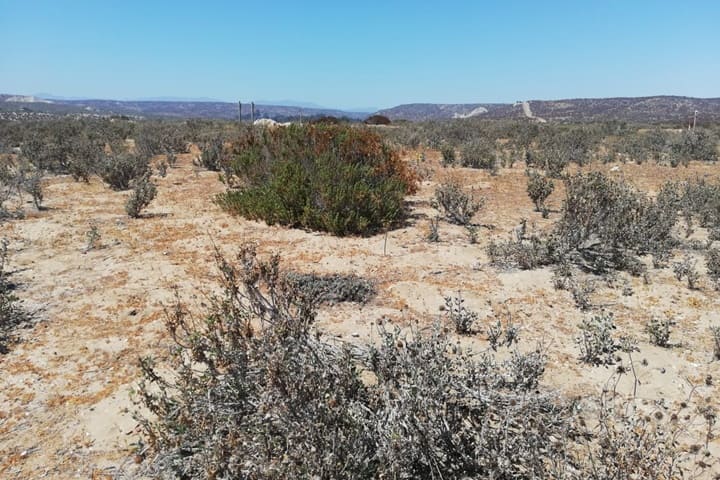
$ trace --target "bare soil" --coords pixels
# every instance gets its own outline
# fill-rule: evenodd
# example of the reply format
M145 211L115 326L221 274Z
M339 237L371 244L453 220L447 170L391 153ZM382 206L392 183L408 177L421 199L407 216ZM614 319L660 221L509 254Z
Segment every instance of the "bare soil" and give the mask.
M128 192L113 192L96 179L85 185L64 176L50 178L44 185L47 209L36 213L28 203L27 218L0 225L0 235L9 238L14 279L22 285L18 294L39 319L36 327L22 331L23 341L0 359L0 478L103 478L132 470L137 430L130 393L139 376L138 357L146 355L164 356L169 342L163 326L163 309L173 301L176 292L200 315L216 285L214 245L230 256L241 242L258 242L260 252L281 252L284 267L306 272L353 273L375 280L379 295L365 306L347 304L323 308L318 319L322 328L349 341L364 341L372 336L373 322L381 317L404 326L415 320L428 327L442 315L443 296L461 293L468 307L480 312L481 326L492 318L511 319L522 326L520 349L525 350L544 344L550 357L543 386L572 395L596 395L607 387L632 396L634 382L631 373L618 377L614 368L590 367L579 362L575 338L584 313L577 309L569 292L553 289L550 269L527 271L501 271L489 265L485 247L492 238L508 238L523 217L540 230L549 229L558 217L564 193L559 183L549 201L550 219L542 219L527 196L523 164L501 170L497 177L474 169L441 169L437 152L429 151L420 166L428 174L417 194L408 198L412 214L406 226L376 236L340 238L249 221L226 214L210 200L224 189L216 173L197 170L191 163L192 154L182 155L165 178L155 178L159 195L140 219L129 219L123 209ZM679 410L690 431L700 433L707 425L697 409L707 405L720 406L720 362L713 362L709 325L720 325L720 298L707 278L700 255L695 254L703 278L695 291L675 279L671 268L649 270L649 282L620 272L613 287L600 278L592 300L597 309L608 309L615 313L620 333L636 336L641 350L633 356L638 378L637 396L651 406L664 405L670 411ZM430 204L436 184L448 174L461 177L469 190L487 197L486 207L475 219L481 226L478 244L471 244L464 228L440 222L440 243L426 242L430 218L437 214ZM664 181L707 176L718 177L718 166L696 164L679 169L648 165L593 166L627 179L645 191L656 191ZM651 346L643 326L652 315L671 315L677 323L668 349ZM86 236L93 223L99 229L101 248L86 250ZM479 350L488 348L484 334L459 339L464 345ZM720 441L709 439L710 451L720 455ZM417 163L417 152L407 152L407 158ZM632 295L623 295L623 284L632 288Z

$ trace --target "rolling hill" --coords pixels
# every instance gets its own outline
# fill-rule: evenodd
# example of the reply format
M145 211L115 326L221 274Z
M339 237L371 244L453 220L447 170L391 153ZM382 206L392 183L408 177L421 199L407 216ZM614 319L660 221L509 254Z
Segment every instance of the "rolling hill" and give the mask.
M546 100L535 100L510 104L406 104L377 112L393 120L404 119L414 121L457 118L473 113L473 116L491 119L500 119L521 118L526 116L522 105L527 102L534 116L549 121L571 121L575 122L612 120L638 122L685 122L693 116L694 111L698 111L698 121L720 121L720 98L705 99L675 96L654 96L652 97L629 97L586 99Z
M148 100L143 101L95 100L48 100L36 97L4 94L0 96L0 112L16 111L57 114L121 115L150 118L170 118L183 119L187 118L238 119L238 103L211 101L162 101ZM297 106L255 104L255 118L272 118L277 120L292 119L302 117L315 117L327 115L355 119L365 119L369 114L364 112L351 112L334 109L312 108ZM243 119L250 119L250 105L243 103Z
M633 122L656 123L664 122L683 123L690 122L696 110L699 123L720 121L720 98L699 98L675 96L654 96L650 97L630 97L552 100L535 100L512 103L483 103L449 104L418 103L401 105L376 112L393 120L418 121L475 117L491 119L511 119L528 118L529 112L534 119L558 122L583 122L612 120ZM18 112L49 115L123 115L135 117L184 119L191 118L238 119L237 103L213 101L187 101L149 100L141 101L45 99L39 97L5 94L0 96L0 112ZM270 118L282 120L323 116L345 117L355 120L362 120L370 115L366 112L357 112L292 105L273 105L257 104L255 118ZM250 119L250 109L248 104L243 104L243 119Z

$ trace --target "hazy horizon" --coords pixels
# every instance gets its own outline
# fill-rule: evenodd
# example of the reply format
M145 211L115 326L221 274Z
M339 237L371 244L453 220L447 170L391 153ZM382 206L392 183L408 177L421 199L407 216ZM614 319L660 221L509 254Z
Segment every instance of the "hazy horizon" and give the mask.
M121 7L88 1L62 3L45 0L34 2L0 1L0 41L7 47L0 51L0 92L29 95L50 91L53 96L104 99L202 98L229 101L288 102L348 110L382 108L409 103L510 103L525 100L673 95L706 98L719 98L720 68L715 49L720 39L714 20L720 17L720 3L707 1L694 2L691 9L668 1L608 2L587 4L576 2L453 2L442 6L433 2L366 2L359 4L273 2L272 6L211 1L198 6L189 2L124 2Z

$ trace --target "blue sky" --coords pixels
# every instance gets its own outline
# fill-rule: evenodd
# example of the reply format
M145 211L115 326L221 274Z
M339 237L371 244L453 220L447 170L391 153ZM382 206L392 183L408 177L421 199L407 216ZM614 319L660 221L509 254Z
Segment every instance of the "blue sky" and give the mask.
M511 102L517 100L669 94L708 97L720 97L720 1L634 1L630 0L520 1L282 1L230 1L0 0L0 92L30 94L48 92L56 95L101 98L204 97L226 100L291 99L339 108L384 107L413 102Z

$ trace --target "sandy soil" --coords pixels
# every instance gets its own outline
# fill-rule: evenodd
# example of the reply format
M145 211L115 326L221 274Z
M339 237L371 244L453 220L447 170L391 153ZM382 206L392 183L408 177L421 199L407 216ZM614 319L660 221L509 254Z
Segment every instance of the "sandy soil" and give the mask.
M129 394L138 376L137 358L146 354L163 355L168 341L163 328L163 306L171 303L176 288L192 309L201 312L215 283L213 243L229 254L243 241L258 241L262 252L281 251L283 266L303 271L356 273L376 281L379 295L366 306L344 305L325 308L319 316L321 327L351 341L362 341L371 335L373 320L383 317L403 325L416 318L427 326L439 317L444 295L462 293L467 305L480 313L481 322L510 317L522 327L520 349L534 348L539 341L546 345L550 357L544 385L572 395L599 394L614 374L614 368L591 368L580 363L574 339L582 316L568 292L553 290L550 269L503 272L489 266L485 248L491 238L507 238L522 217L541 230L549 228L559 214L543 220L526 195L522 164L492 177L482 171L454 169L470 189L487 197L487 205L476 221L495 228L480 228L478 244L470 244L464 228L440 223L441 243L426 242L430 217L436 214L430 203L436 184L443 177L437 152L427 152L424 168L432 174L410 200L412 215L406 227L367 238L337 238L324 234L269 226L229 216L209 200L224 189L215 173L195 170L190 155L180 155L178 165L157 181L159 194L142 219L128 219L123 208L127 192L113 192L96 179L85 185L66 177L50 178L45 186L47 211L35 212L27 205L28 218L0 225L0 235L10 238L11 268L16 270L15 279L23 285L18 294L40 319L34 328L23 331L24 340L0 359L0 478L103 478L131 470L137 433ZM694 431L705 427L696 409L708 404L719 406L720 362L711 362L710 324L720 324L720 299L704 275L699 289L691 290L675 279L670 269L650 270L650 283L620 273L613 289L600 279L592 302L614 311L621 333L636 335L641 351L633 356L640 384L636 394L650 405L663 405L672 410L687 400L683 418ZM627 178L644 190L657 190L664 180L718 175L718 166L698 165L677 169L647 165L623 165L611 175ZM678 323L672 339L677 345L667 350L650 345L643 329L645 322L653 315L672 315ZM100 231L102 248L86 251L86 235L93 223ZM632 375L623 375L616 389L625 395L633 393ZM488 348L482 334L461 341L477 350ZM549 202L552 211L560 209L563 192L559 185ZM720 451L720 444L714 439L709 445L716 456ZM634 294L624 297L622 285L630 285Z

